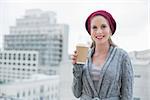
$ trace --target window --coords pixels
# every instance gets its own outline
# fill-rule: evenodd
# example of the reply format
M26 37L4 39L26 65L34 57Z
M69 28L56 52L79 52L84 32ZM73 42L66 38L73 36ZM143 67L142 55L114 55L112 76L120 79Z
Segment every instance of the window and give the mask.
M30 69L26 69L29 71L30 71Z
M16 60L16 57L14 55L13 59Z
M18 92L17 94L17 98L21 97L20 96Z
M10 65L11 65L10 61L9 64Z
M20 65L20 63L17 64Z
M35 72L35 69L32 69L33 72Z
M35 88L33 91L33 94L36 94Z
M9 61L11 58L11 54L9 52Z
M40 89L40 93L43 93L44 91L44 86L41 86Z
M0 52L0 59L2 59L2 54Z
M24 60L26 60L24 56L23 59Z
M49 100L49 96L47 96L47 100Z
M14 65L16 65L15 61L13 64Z
M7 59L7 54L5 53L4 55L4 59Z
M47 91L49 92L50 90L49 86Z
M22 96L25 97L25 93L24 90Z
M23 55L23 60L26 60L25 56L25 52Z
M29 56L28 60L30 61L31 59Z
M41 95L40 100L44 100L44 99Z
M31 94L30 89L28 92L28 96L32 95Z
M13 53L14 57L16 56L15 52L14 55Z
M25 58L25 53L23 55Z
M33 54L33 61L37 60L36 59L36 54Z
M37 59L34 57L33 60L34 61Z
M20 56L21 54L19 52L18 56L18 60L20 60Z
M28 54L28 57L32 56L30 55L32 54Z
M141 78L141 75L134 75L135 78Z
M51 96L51 99L53 99L54 95L53 97L53 93Z
M30 66L30 63L28 63L28 66Z
M136 97L135 96L133 100L142 100L140 98Z

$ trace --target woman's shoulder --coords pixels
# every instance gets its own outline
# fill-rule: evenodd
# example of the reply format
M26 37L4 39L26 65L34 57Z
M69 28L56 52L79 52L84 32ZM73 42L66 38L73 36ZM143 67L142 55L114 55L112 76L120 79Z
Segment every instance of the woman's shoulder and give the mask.
M118 47L114 47L117 49L116 50L120 56L129 57L129 55L127 51L122 48Z

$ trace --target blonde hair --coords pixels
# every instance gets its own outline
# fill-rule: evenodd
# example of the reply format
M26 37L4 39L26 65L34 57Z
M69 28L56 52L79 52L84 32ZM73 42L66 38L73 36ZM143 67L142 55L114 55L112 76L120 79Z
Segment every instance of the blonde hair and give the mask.
M111 46L117 47L117 46L112 40L110 36L108 40Z

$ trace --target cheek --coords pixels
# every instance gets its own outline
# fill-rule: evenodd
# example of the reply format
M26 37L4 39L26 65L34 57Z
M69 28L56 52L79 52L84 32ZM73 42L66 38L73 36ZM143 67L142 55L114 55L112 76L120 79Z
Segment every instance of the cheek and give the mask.
M92 31L90 31L91 35L95 34L94 31L90 30Z
M95 32L91 32L91 37L93 37L97 34Z
M110 30L106 30L104 33L106 34L104 35L111 36L111 34L112 34Z
M112 33L110 29L108 31L109 36L110 35L112 35Z
M91 29L90 28L90 33L93 34L95 32Z

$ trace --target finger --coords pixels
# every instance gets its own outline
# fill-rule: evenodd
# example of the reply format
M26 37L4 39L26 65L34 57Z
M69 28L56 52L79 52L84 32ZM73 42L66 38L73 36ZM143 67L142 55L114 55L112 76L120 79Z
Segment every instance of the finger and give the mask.
M77 57L77 54L73 54L73 55L70 56L72 57Z
M75 49L74 53L76 54L77 52Z
M77 60L76 59L72 59L71 61L74 65L75 64Z
M73 57L77 57L79 55L75 54L74 53Z
M75 55L71 55L71 59L73 60L77 58L77 56Z
M72 64L76 64L76 61L72 61Z
M71 59L76 58L77 58L77 55L73 54L75 55L71 55Z

